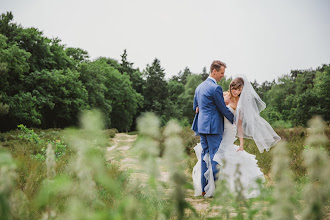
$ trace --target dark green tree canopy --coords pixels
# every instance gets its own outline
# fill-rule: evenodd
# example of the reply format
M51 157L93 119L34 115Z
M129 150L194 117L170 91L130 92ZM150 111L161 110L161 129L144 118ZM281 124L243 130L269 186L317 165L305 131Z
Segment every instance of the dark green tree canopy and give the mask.
M135 121L144 112L154 112L161 117L163 125L172 118L176 119L186 126L190 125L195 114L192 109L195 89L204 80L209 76L205 66L200 74L193 74L187 66L169 80L165 79L166 72L157 58L141 72L138 68L134 68L134 63L128 60L128 51L124 50L120 61L106 57L100 57L94 60L90 59L87 51L79 48L67 47L57 38L50 39L35 27L25 28L13 21L14 17L11 12L0 14L0 130L6 130L16 128L17 124L44 128L53 127L62 127L76 125L81 111L96 108L103 112L105 125L109 128L114 127L121 131L135 130ZM260 84L255 81L251 83L268 107L260 114L274 126L290 127L295 126L306 126L307 121L314 115L321 115L326 122L330 124L330 96L328 88L330 81L330 65L323 65L316 69L292 70L290 74L283 75L276 80L264 82ZM232 78L223 78L218 84L222 87L223 91L227 91Z

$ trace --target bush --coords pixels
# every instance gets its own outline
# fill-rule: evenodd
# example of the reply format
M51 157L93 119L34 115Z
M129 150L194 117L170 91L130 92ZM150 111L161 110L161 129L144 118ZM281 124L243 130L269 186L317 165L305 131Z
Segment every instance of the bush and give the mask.
M33 129L29 129L25 126L21 124L21 125L16 126L21 129L22 133L23 134L18 135L19 138L27 140L34 143L35 144L41 148L39 152L35 154L32 154L31 157L35 159L44 161L46 157L46 147L49 143L50 144L55 147L55 154L56 158L59 158L65 154L67 147L66 143L65 145L60 139L54 140L45 140L39 137L39 135L35 133Z
M280 120L273 122L272 125L273 128L292 128L293 126L293 124L289 121Z
M108 129L107 128L106 133L110 138L114 138L116 134L117 132L118 134L118 130L114 128L110 129Z

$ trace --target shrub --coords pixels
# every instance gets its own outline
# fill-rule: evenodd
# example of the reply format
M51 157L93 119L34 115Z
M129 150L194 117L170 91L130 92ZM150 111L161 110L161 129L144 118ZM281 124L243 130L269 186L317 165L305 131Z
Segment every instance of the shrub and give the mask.
M107 128L106 133L110 138L114 138L116 134L117 132L118 134L118 130L114 128L110 129L108 129Z
M58 139L59 140L45 140L39 137L39 135L35 133L33 129L29 129L25 126L21 124L21 125L16 126L21 129L22 133L18 136L19 138L27 140L41 147L40 152L31 155L32 158L43 161L46 159L46 146L49 144L53 145L55 149L55 154L56 158L58 158L62 157L65 153L67 149L67 145L66 145Z
M289 121L280 120L273 122L272 125L273 128L292 128L293 126L293 124Z

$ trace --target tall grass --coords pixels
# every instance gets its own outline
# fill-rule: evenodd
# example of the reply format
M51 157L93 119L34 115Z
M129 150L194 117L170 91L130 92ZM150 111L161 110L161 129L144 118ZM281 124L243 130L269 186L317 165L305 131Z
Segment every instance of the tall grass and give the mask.
M239 178L236 178L236 188L235 192L230 192L227 186L226 178L220 178L217 183L216 195L213 204L221 207L218 216L219 219L312 219L324 219L329 218L330 179L330 172L329 168L330 164L329 155L325 148L329 143L326 135L324 122L319 118L315 118L310 121L310 126L305 143L306 149L303 149L302 158L303 165L306 172L305 182L295 181L290 163L292 162L286 140L281 142L272 150L273 157L271 169L270 182L262 189L259 197L252 199L244 199L241 195L242 187L240 183ZM240 172L238 168L235 174L239 177ZM302 194L296 189L302 189Z
M275 182L274 189L274 195L273 193L274 202L271 207L270 212L271 210L271 219L275 220L288 219L294 219L294 215L295 207L294 202L295 198L294 189L294 183L292 179L292 173L289 167L289 162L290 160L288 156L288 151L286 147L286 142L282 142L277 145L274 150L274 157L272 169L272 177Z
M40 138L59 140L67 146L66 153L57 159L53 145L48 144L45 153L45 160L39 160L30 156L40 152L42 146L27 140L19 138L20 132L14 131L0 135L1 146L0 151L0 219L179 219L206 218L206 216L197 216L186 210L194 208L186 201L186 186L191 180L184 173L194 162L187 162L186 152L191 153L190 145L194 145L199 141L190 131L183 129L173 120L165 128L161 129L159 119L151 113L146 115L138 121L139 137L134 148L139 156L141 165L145 171L146 179L134 180L127 171L121 171L116 163L107 162L105 155L110 142L109 133L103 130L100 112L87 112L81 117L81 129L67 129L63 131L35 131ZM320 219L329 217L329 193L330 189L328 128L318 118L310 123L311 128L307 130L300 128L278 132L288 142L279 144L266 154L258 155L259 164L267 176L268 182L261 190L261 195L253 199L245 199L242 193L243 189L240 183L240 168L236 169L236 192L230 192L226 183L226 178L221 178L217 183L215 198L211 199L218 210L215 219ZM163 157L169 177L166 183L160 182L159 155ZM252 151L252 144L246 141L246 150ZM304 182L296 180L304 179Z
M327 214L329 218L330 182L330 166L329 155L324 149L328 141L328 140L324 133L324 124L320 117L316 117L309 122L310 128L310 136L306 140L306 146L312 146L305 150L303 154L305 166L309 168L307 174L309 182L305 187L303 197L305 205L305 209L303 210L302 219L323 219Z
M0 216L5 219L9 219L11 216L12 211L10 201L10 199L14 192L15 187L14 182L14 181L16 177L15 169L16 167L13 159L11 155L7 152L2 149L0 151Z

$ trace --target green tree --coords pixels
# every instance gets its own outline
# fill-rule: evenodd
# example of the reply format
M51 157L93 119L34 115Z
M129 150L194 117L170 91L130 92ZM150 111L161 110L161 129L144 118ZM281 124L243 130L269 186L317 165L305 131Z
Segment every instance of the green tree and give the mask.
M168 96L168 90L167 83L165 80L165 73L164 69L160 66L160 62L156 57L150 66L148 64L144 72L144 76L146 80L145 89L144 87L143 95L145 100L144 105L144 111L149 111L154 112L160 116L164 114L164 112L166 105L166 100Z
M184 93L185 89L183 84L182 83L175 80L170 80L168 83L168 95L165 111L166 117L166 121L173 119L182 120L183 115L182 114L182 107L180 103L180 96Z
M88 104L90 108L96 108L103 112L104 118L104 122L106 127L111 127L111 121L112 103L111 99L106 99L107 93L109 88L106 87L106 81L108 80L106 72L109 71L109 65L104 62L104 60L99 60L87 63L83 63L77 68L80 73L80 77L79 78L82 82L88 93Z
M21 49L15 44L8 44L7 39L4 35L0 34L0 79L1 77L0 84L0 92L5 93L10 96L15 94L19 91L23 91L24 87L23 85L25 76L28 72L30 68L28 61L31 55L31 54Z
M67 56L68 56L75 61L75 66L83 62L87 62L89 58L88 52L80 48L76 48L68 47L70 48L65 48L65 52Z
M192 74L194 75L189 76L187 80L187 82L185 86L185 90L183 94L180 97L180 105L182 108L183 113L183 117L190 122L192 122L194 117L195 113L193 110L193 103L195 92L195 90L200 83L202 83L202 79L201 79L200 75Z
M76 65L76 61L69 56L68 56L64 46L60 42L62 41L58 38L55 38L51 40L50 45L51 57L55 65L50 67L51 70L56 69L64 69L68 68L73 69Z
M183 71L181 76L180 77L180 82L181 82L185 85L187 82L188 77L191 75L192 75L192 73L188 67L185 67L184 71Z
M8 45L15 44L21 49L31 54L30 59L29 57L30 72L39 71L46 69L50 70L57 69L72 68L74 64L73 60L68 56L66 54L64 50L64 46L60 44L60 40L58 38L50 39L43 36L43 32L35 28L24 28L12 22L13 20L13 16L11 12L7 12L6 14L1 14L0 19L0 33L8 38Z
M1 100L2 96L0 94L0 118L3 114L4 115L8 114L9 108L9 106L8 105L1 102Z
M10 110L8 114L4 117L0 118L1 120L1 128L4 129L10 129L14 128L17 124L24 124L30 127L32 126L36 126L41 124L42 116L36 104L38 100L37 101L37 97L33 96L30 92L26 92L20 91L20 92L11 97L6 97L7 99L6 103L10 106Z
M142 73L137 69L133 68L133 63L129 62L127 59L127 52L125 48L123 55L122 53L121 58L120 68L118 69L122 74L126 73L130 78L130 79L132 82L132 86L138 93L142 94L143 90L144 81L142 75Z
M328 66L323 66L323 71L318 71L316 72L316 76L314 80L314 86L311 92L314 97L316 97L317 101L314 106L311 107L311 111L313 115L318 115L322 116L325 121L330 122L330 92L328 88L329 88L330 82L330 65L326 65Z
M206 67L204 67L201 74L201 77L203 81L207 79L209 75L209 73L207 71Z
M286 75L287 76L280 77L279 80L278 84L274 85L267 93L266 98L268 102L267 104L274 107L276 111L283 112L283 110L287 110L291 109L291 106L287 106L285 101L290 94L294 94L295 88L294 82L292 81L290 77Z
M121 131L129 130L133 122L133 119L137 113L137 108L143 104L143 97L132 88L132 84L128 75L122 74L112 66L107 63L108 59L102 58L92 62L80 64L79 71L81 73L80 80L82 81L88 92L88 103L91 108L98 108L103 112L105 117L104 120L107 127L114 127Z
M79 72L68 69L66 70L55 70L51 71L45 70L33 72L26 79L26 87L37 100L33 103L38 106L38 111L43 116L40 124L44 127L63 127L77 124L80 111L87 108L87 99L88 95L86 90L79 78Z
M275 80L274 80L271 82L266 81L262 83L262 84L255 87L256 92L257 92L261 99L265 101L264 98L265 100L265 94L271 89L274 84L275 86Z
M169 94L168 98L174 103L177 103L179 100L179 96L185 91L185 87L183 83L175 81L176 80L170 80L168 83L168 90Z
M187 83L187 79L191 74L192 76L192 73L188 67L184 67L186 68L182 71L178 71L180 72L176 75L172 76L171 80L173 80L179 82L180 82L185 85Z
M230 90L229 89L230 81L231 83L232 79L231 77L227 78L228 77L223 77L219 83L218 81L218 86L219 84L222 88L223 92L226 91Z
M7 13L2 13L0 16L0 34L2 34L8 38L9 42L15 42L15 38L17 35L18 29L20 28L16 24L12 22L14 17L12 13L13 12L5 12Z
M107 98L111 100L113 109L111 113L111 120L112 126L116 128L120 131L128 131L133 124L133 120L138 113L137 111L139 107L142 107L143 101L143 96L135 91L132 86L132 83L127 75L122 75L115 69L109 76L107 85L109 89L107 94Z

